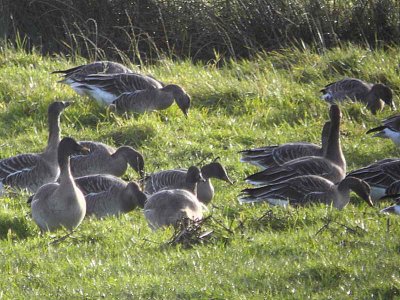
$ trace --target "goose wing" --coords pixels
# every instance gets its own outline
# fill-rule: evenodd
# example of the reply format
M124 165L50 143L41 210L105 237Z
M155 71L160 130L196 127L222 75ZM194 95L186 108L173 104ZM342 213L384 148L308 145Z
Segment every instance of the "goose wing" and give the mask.
M323 194L330 190L333 184L324 178L312 175L308 175L304 176L299 176L280 182L256 188L242 190L242 197L238 199L241 203L248 202L255 202L266 201L269 199L289 200L291 204L304 204L312 199L318 193ZM307 196L311 194L316 194L313 196Z
M150 175L144 178L144 192L148 194L152 194L158 191L166 189L174 189L183 187L185 183L186 178L187 170L183 169L178 169L174 170L167 170L158 172Z
M313 156L309 157L300 158L287 162L280 166L267 169L249 176L245 180L252 184L266 184L274 182L286 180L297 176L308 175L318 175L334 182L337 182L341 180L345 177L345 170L343 170L335 164L328 160L322 157Z
M356 177L365 181L371 185L376 186L380 186L387 187L394 182L400 179L400 160L396 159L386 159L381 161L374 163L366 167L350 172L348 176Z
M21 154L16 156L15 156L8 158L7 158L0 160L0 178L4 178L11 174L19 171L25 169L29 169L35 166L40 160L40 156L37 154Z
M78 80L79 84L83 87L90 89L94 87L115 95L119 95L125 92L132 92L136 90L150 89L157 88L162 88L163 84L150 76L134 73L129 74L107 74L89 75L82 79Z
M75 182L84 195L87 195L91 193L99 193L108 190L114 186L119 186L123 187L127 184L123 180L117 177L110 175L99 174L97 175L92 175L75 178Z

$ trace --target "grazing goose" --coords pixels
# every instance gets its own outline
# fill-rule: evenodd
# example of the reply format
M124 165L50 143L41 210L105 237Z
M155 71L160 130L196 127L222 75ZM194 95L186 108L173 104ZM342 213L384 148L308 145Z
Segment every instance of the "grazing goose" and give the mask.
M323 94L322 98L328 102L341 101L349 98L354 101L358 100L366 104L368 109L370 109L373 114L383 109L385 103L391 107L394 111L395 106L391 89L383 84L373 84L365 82L359 79L351 78L346 78L339 81L331 83L324 87L321 91Z
M134 73L130 69L118 63L109 61L97 61L86 65L82 65L65 70L59 70L51 72L54 74L63 74L63 79L59 81L72 87L78 95L87 95L87 89L81 88L77 81L77 80L84 79L86 76L96 74L106 74L129 73Z
M79 144L90 149L90 155L76 155L71 157L71 169L74 177L79 177L96 174L110 174L119 177L125 174L128 164L137 172L139 173L141 177L144 175L144 158L140 153L131 147L127 146L122 146L117 149L99 142L85 141L80 141Z
M175 100L178 106L186 117L188 115L188 111L190 107L190 97L179 85L171 84L161 88L139 90L129 93L124 93L114 100L110 108L119 113L124 113L131 112L142 113L148 111L163 110L171 106Z
M383 125L371 129L367 131L367 134L371 133L376 132L373 136L374 137L378 137L382 138L391 139L394 143L396 146L400 147L400 115L396 114L382 121Z
M301 157L312 156L323 156L329 136L330 126L331 122L328 121L324 124L321 136L321 141L322 147L311 143L302 142L296 143L288 143L280 145L268 146L240 151L242 155L240 161L252 164L257 166L264 170L271 167L279 166L287 162Z
M371 187L371 197L373 201L377 201L386 195L386 191L393 183L392 191L395 187L395 182L400 180L400 159L385 159L362 168L353 171L348 174L348 176L356 177L363 180L368 183Z
M58 149L58 162L60 171L59 183L56 182L48 183L40 187L32 198L31 206L32 210L32 218L42 231L53 231L63 227L71 231L80 224L84 217L86 212L86 203L83 194L76 185L70 171L69 156L77 152L86 152L89 150L80 145L72 138L66 137L61 140Z
M143 180L145 187L144 189L145 193L151 195L158 191L165 189L184 189L186 183L187 169L176 169L174 170L168 170L162 171L149 175ZM224 167L218 162L213 162L202 167L201 170L202 175L205 180L206 181L197 183L197 197L200 202L207 204L211 201L214 195L214 188L211 182L210 178L216 178L233 184L228 176Z
M341 147L339 135L341 113L339 107L336 105L332 105L330 109L331 126L325 152L323 156L311 156L298 158L287 162L279 166L269 168L257 173L251 175L246 178L246 182L256 185L265 184L286 180L293 177L304 175L319 175L335 183L340 182L345 177L346 171L346 162Z
M159 89L163 88L163 83L149 76L136 73L128 73L124 74L106 74L90 75L77 79L72 88L77 88L85 91L86 94L95 100L101 105L109 105L123 93L132 93L138 90Z
M201 202L200 203L195 195L197 182L204 180L199 169L193 166L188 169L186 177L186 184L185 189L168 189L159 191L149 197L144 206L144 214L150 227L154 230L160 227L171 225L176 225L181 219L186 218L193 220L200 220L203 216L203 206Z
M351 177L347 177L337 184L335 184L328 180L322 177L313 175L306 175L288 179L288 180L252 189L245 189L242 191L243 195L238 199L242 203L248 203L266 201L273 205L305 205L311 203L324 203L332 206L338 209L344 208L350 201L350 190L352 190L370 205L373 206L370 196L370 188L368 184L357 178Z
M60 116L64 109L69 106L72 102L54 102L48 106L48 121L49 133L47 146L42 153L38 153L20 154L16 156L0 160L0 176L3 184L20 189L26 189L30 192L34 193L41 186L46 183L55 181L60 173L57 158L57 151L60 138Z
M98 175L93 175L76 178L75 182L84 195L85 197L87 207L86 210L86 215L93 215L99 218L108 216L117 215L128 212L138 207L143 207L147 197L140 189L137 183L133 182L128 183L117 177L110 175L96 174Z

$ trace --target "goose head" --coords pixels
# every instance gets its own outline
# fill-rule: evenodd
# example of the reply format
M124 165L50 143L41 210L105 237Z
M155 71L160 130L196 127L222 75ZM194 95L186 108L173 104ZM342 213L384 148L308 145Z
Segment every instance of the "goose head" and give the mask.
M330 107L329 114L331 122L340 122L341 118L342 118L342 114L340 109L338 105L336 104L332 104Z
M340 182L338 186L339 190L344 186L356 193L359 197L363 199L369 206L373 206L373 203L370 196L371 189L369 184L366 182L358 178L350 176L348 176Z
M51 103L48 108L48 114L51 115L60 115L66 107L67 107L74 103L73 102L67 101L56 101L52 103Z
M385 85L383 84L375 84L371 90L374 90L375 92L386 105L390 106L392 110L395 110L396 108L395 104L393 101L393 94L391 89Z
M87 154L91 151L89 149L83 146L76 142L77 141L70 137L65 137L60 141L58 149L58 156L59 164L67 157L74 154Z
M178 106L182 111L187 118L191 102L191 98L190 97L180 86L172 84L170 84L161 89L166 92L171 92Z
M227 182L231 184L233 184L232 180L229 178L225 168L218 162L213 162L211 163L206 165L201 168L201 172L204 178L207 179L212 178L216 178Z
M128 211L133 209L138 206L143 209L145 203L147 199L147 197L141 190L138 184L134 182L129 182L123 192L124 196L124 202L123 204Z
M114 155L119 156L119 155L123 157L130 166L139 174L141 178L144 176L144 159L141 153L140 153L131 147L127 146L123 146L118 148Z
M195 166L190 166L187 172L186 179L186 183L192 184L195 183L201 182L205 182L205 180L199 168Z

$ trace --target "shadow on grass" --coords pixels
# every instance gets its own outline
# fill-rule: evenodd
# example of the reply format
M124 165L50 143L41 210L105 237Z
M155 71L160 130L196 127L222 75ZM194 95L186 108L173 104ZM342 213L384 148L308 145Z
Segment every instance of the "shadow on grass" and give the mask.
M11 237L15 237L18 239L24 239L28 237L33 235L30 230L28 222L26 218L21 216L12 216L4 213L0 215L0 239L6 239Z

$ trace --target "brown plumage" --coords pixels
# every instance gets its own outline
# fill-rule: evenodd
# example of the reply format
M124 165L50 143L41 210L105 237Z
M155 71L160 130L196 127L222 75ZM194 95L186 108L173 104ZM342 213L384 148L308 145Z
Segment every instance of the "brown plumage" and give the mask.
M395 110L395 105L393 101L393 95L391 89L385 85L380 83L376 84L368 83L356 78L346 78L339 81L331 83L324 87L321 91L323 94L322 98L329 102L346 100L348 98L354 101L359 101L365 103L368 109L374 114L383 109L385 103Z

